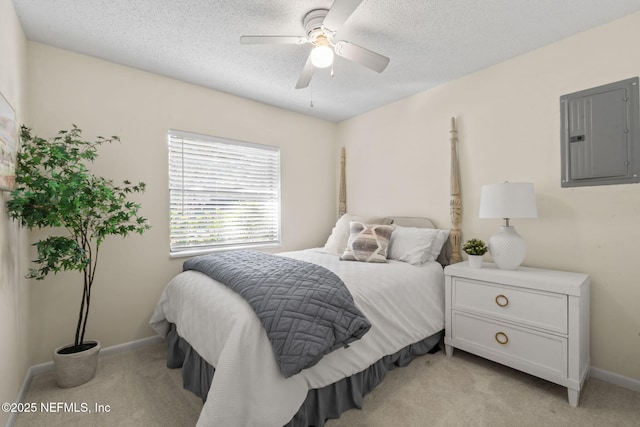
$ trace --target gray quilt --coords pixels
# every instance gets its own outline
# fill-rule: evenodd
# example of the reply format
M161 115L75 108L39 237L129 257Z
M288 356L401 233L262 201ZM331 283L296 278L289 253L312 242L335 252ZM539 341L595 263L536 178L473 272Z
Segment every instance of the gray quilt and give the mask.
M266 331L282 374L288 377L316 364L325 354L361 338L372 326L355 305L351 294L338 276L325 268L311 263L256 251L241 250L194 257L186 261L183 266L184 270L195 270L206 274L229 287L246 299L256 313Z

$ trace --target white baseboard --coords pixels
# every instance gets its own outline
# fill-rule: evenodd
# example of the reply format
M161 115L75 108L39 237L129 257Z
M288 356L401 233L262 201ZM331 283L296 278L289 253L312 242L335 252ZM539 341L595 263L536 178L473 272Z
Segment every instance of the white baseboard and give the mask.
M640 391L640 380L635 379L618 374L608 371L597 368L592 367L590 371L590 376L597 379L613 384L635 391Z
M101 349L100 354L102 356L106 356L126 351L134 350L139 348L159 344L164 340L161 336L157 335L121 344L111 346ZM28 370L18 395L16 402L17 403L23 402L30 385L33 377L36 375L53 370L53 361L47 362L32 366ZM13 427L17 417L17 413L14 412L10 414L5 427Z
M35 374L34 371L34 365L28 369L21 387L17 398L15 403L19 403L23 402L32 379ZM8 427L13 427L15 423L18 413L16 412L11 412L5 426Z
M121 352L133 350L144 347L159 344L163 342L164 338L158 335L153 336L137 340L125 343L107 347L101 350L99 354L106 356L119 353Z

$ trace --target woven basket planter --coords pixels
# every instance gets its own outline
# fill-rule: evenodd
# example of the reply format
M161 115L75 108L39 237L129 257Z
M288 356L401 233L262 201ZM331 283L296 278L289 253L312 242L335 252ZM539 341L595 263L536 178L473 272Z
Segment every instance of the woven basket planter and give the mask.
M85 341L85 344L88 348L82 351L64 354L65 351L74 345L68 345L57 348L54 352L53 357L55 376L56 382L60 388L68 388L77 386L85 383L92 379L96 373L101 346L98 341Z

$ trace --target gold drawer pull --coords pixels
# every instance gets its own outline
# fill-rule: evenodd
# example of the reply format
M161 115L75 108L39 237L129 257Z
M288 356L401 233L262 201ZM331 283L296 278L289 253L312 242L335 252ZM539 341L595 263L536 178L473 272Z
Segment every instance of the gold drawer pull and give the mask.
M509 301L507 297L501 294L495 298L496 304L500 306L501 307L505 307L508 305Z
M495 338L498 343L502 345L504 345L508 343L509 341L508 336L503 332L499 332L495 334Z

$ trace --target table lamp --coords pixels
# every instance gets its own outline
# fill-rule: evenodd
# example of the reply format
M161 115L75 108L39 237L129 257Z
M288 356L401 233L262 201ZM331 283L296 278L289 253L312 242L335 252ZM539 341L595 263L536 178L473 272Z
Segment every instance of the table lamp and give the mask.
M537 211L534 188L532 183L505 183L482 185L481 192L479 218L504 218L504 224L497 233L492 236L489 241L489 252L498 268L506 270L514 270L521 264L525 256L526 250L525 241L508 222L512 218L537 218Z

